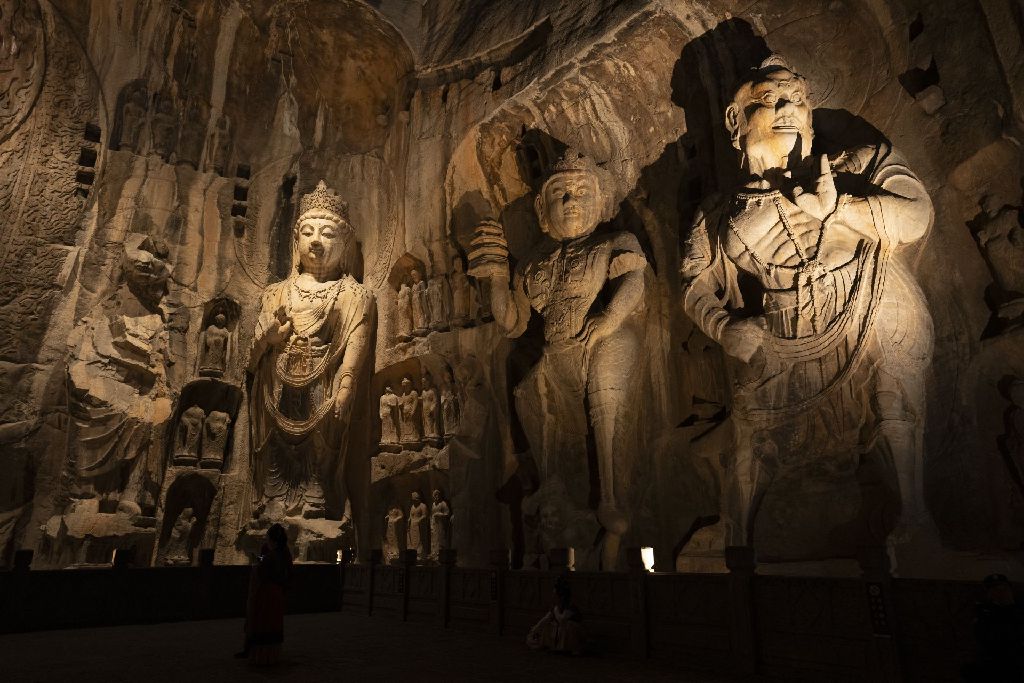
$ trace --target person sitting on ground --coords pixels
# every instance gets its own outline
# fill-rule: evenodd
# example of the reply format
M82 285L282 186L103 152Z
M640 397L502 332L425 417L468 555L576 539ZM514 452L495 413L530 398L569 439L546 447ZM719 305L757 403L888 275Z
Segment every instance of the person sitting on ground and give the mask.
M273 524L267 531L266 540L261 549L257 563L253 566L250 579L245 627L245 648L235 657L251 657L257 664L265 665L275 664L278 660L283 639L283 620L285 608L285 593L291 571L292 559L285 530L280 524Z
M986 591L985 599L978 604L975 625L975 635L978 649L976 659L963 670L967 681L984 681L993 683L1007 681L1024 681L1024 608L1016 602L1012 586L1006 576L1001 574L992 574L983 579Z
M567 578L563 576L556 580L554 588L555 604L530 631L527 638L527 644L532 649L546 649L558 652L566 652L576 655L582 654L585 638L581 612L571 601L571 591Z

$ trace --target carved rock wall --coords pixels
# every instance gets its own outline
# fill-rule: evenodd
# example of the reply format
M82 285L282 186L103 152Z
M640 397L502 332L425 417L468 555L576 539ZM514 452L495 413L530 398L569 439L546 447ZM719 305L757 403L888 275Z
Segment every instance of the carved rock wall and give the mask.
M463 562L483 563L491 546L512 546L519 561L542 563L545 550L575 527L579 566L596 566L596 528L566 518L596 508L593 446L583 407L519 415L512 396L542 351L536 321L520 339L507 340L491 319L486 289L470 278L469 319L440 316L420 334L406 334L399 294L415 269L426 282L454 292L453 258L465 261L478 222L500 219L516 262L542 237L532 200L556 155L569 145L595 159L606 199L601 230L635 234L647 259L642 304L631 320L642 340L626 413L616 434L615 478L630 525L624 545L653 545L659 569L675 567L678 554L717 556L707 526L720 511L721 459L690 444L730 411L728 377L721 352L682 313L679 275L680 251L699 203L737 182L737 159L720 116L741 73L773 50L784 54L811 83L819 145L863 143L866 130L882 131L922 180L935 206L935 224L907 260L927 299L936 337L924 422L925 497L946 548L1012 555L1024 540L1024 463L1010 388L1024 376L1021 358L1021 241L1022 17L1010 0L972 3L864 0L825 2L489 2L376 3L281 0L202 2L7 0L0 32L17 37L18 51L3 51L11 76L0 126L0 323L0 562L19 546L37 548L41 563L57 566L108 562L113 548L135 546L146 562L163 560L181 510L192 507L188 549L215 548L218 563L244 560L240 538L252 515L246 365L261 289L287 275L298 198L323 178L347 200L359 248L353 271L375 294L378 311L372 371L357 402L348 470L360 555L383 544L388 510L439 488L451 509L451 539ZM862 497L855 470L835 465L793 471L770 488L756 522L755 545L765 560L821 560L854 556L856 533L849 531ZM131 413L117 397L83 406L66 378L76 361L118 376L136 395L167 399L168 414L148 418L111 494L82 494L67 445L72 422ZM380 455L379 392L409 373L419 389L423 368L461 399L461 421L452 439ZM142 362L126 331L143 313L110 309L139 303L125 284L123 247L132 235L143 235L169 270L166 290L149 307L161 324ZM222 467L175 464L182 416L192 406L230 416ZM218 312L225 314L227 359L221 376L200 373L206 335ZM83 331L102 314L113 320L115 355L82 353ZM128 360L162 368L157 386L126 369ZM545 488L546 463L557 461L576 474ZM119 505L128 480L138 483L137 512Z

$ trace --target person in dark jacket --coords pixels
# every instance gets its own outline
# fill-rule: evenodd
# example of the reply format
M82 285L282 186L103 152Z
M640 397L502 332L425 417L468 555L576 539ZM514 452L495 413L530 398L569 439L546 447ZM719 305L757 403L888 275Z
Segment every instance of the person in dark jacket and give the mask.
M532 649L544 649L576 655L582 654L585 642L585 635L581 612L571 600L571 591L568 580L563 576L556 580L554 588L555 604L530 631L527 637L527 644Z
M268 531L257 561L253 566L250 578L245 627L245 648L235 656L243 657L247 656L260 665L275 664L278 660L283 640L283 620L285 609L285 594L291 571L292 559L285 530L280 524L273 524Z

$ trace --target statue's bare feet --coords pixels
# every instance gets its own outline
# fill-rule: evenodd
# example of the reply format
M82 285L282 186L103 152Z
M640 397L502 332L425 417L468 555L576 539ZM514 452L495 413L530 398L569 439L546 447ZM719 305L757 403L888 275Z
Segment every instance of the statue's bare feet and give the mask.
M135 501L131 500L121 499L118 504L117 510L119 513L123 513L131 517L135 517L141 515L141 507Z

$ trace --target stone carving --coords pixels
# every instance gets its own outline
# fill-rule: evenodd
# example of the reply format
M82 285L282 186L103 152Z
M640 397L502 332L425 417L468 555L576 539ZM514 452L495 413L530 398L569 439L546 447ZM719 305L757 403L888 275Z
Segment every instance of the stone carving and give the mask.
M432 331L444 331L449 329L450 324L452 296L447 279L443 273L439 273L431 278L427 286L427 296L430 314L430 321L429 326Z
M72 350L68 366L69 456L77 481L74 494L80 497L100 496L119 500L118 508L130 514L139 514L139 503L150 500L144 490L148 453L156 427L164 425L171 415L171 394L167 385L168 337L160 306L166 291L169 274L166 245L133 232L126 237L122 255L122 274L116 290L99 302L69 337L69 346Z
M490 308L496 321L513 338L525 332L532 308L543 316L546 345L542 358L516 392L517 403L530 400L522 389L528 381L539 382L549 400L563 399L566 410L582 410L586 398L596 449L600 495L597 517L605 529L604 566L612 569L617 559L619 542L629 525L615 498L614 475L616 422L625 406L626 391L637 356L638 342L634 331L623 322L638 308L643 295L645 258L636 238L630 233L594 234L601 217L603 195L591 161L570 151L559 160L536 198L535 207L541 227L552 240L542 242L518 265L509 288L508 248L501 225L491 222L478 227L472 245L470 274L488 285ZM591 313L608 282L619 281L603 310Z
M192 508L186 506L175 521L170 533L170 537L164 551L164 564L168 566L187 566L191 564L192 551L191 544L191 533L196 521Z
M448 503L442 499L441 490L434 490L431 508L430 530L431 534L430 559L437 560L441 549L446 549L450 547L450 528L449 524L451 515Z
M206 415L204 410L196 404L186 409L179 418L173 459L173 464L177 466L195 466L199 460L200 452L200 445L203 433L203 426Z
M412 334L416 336L424 336L429 333L430 316L429 301L427 295L427 284L418 270L414 269L409 272L412 280L411 295L411 305L413 325Z
M224 462L228 437L230 433L231 418L227 413L219 411L212 411L207 415L204 425L200 464L201 469L222 469Z
M4 3L0 17L0 35L4 36L3 48L0 52L0 92L3 96L4 105L0 112L0 139L6 139L28 116L40 93L46 68L44 26L37 3L18 0L10 0Z
M161 157L165 161L170 162L176 146L179 125L173 102L167 98L162 98L157 106L157 110L152 119L151 126L152 143L151 150Z
M414 492L410 495L412 500L408 517L407 548L411 550L416 550L418 559L422 560L425 556L425 543L428 532L427 527L427 517L428 513L426 504L422 502L419 493Z
M386 386L384 392L379 399L379 414L381 425L380 449L384 451L400 451L399 412L399 397L394 394L391 386Z
M420 399L421 412L423 428L423 436L426 441L435 445L439 445L441 435L439 429L438 394L429 373L424 372L422 376Z
M414 314L413 291L408 282L403 281L398 292L397 301L396 338L399 341L407 341L412 338L414 323Z
M125 98L121 113L121 128L118 149L135 152L139 151L140 136L146 120L148 100L145 88L137 87Z
M454 436L459 426L460 414L460 406L458 394L454 390L454 382L450 369L445 369L445 382L440 394L441 414L442 432L445 439L449 439Z
M472 291L473 287L464 271L464 265L461 257L457 256L452 259L452 271L449 276L452 303L451 310L451 325L455 327L465 327L471 324L473 312L471 307L473 302Z
M987 219L983 227L976 232L975 236L989 266L996 284L1005 295L1005 301L1000 303L996 312L997 316L1005 320L1012 320L1024 314L1024 227L1022 227L1022 214L1020 209L1002 208L992 217Z
M211 324L201 333L200 348L200 356L198 372L199 376L219 377L223 376L229 363L230 345L230 333L226 326L227 322L224 314L218 313Z
M422 425L420 417L420 401L418 392L412 388L412 380L407 377L402 380L402 394L400 398L400 428L399 433L403 449L414 450L422 445Z
M398 560L404 545L405 538L403 526L404 526L404 516L399 506L395 505L390 508L388 513L385 517L385 531L383 547L383 558L386 563L394 562Z
M255 489L261 500L255 511L272 519L284 516L324 517L325 483L346 455L349 418L355 395L357 378L362 376L372 342L375 303L371 292L352 277L348 270L353 237L346 204L321 181L315 190L302 198L292 241L292 271L285 281L269 285L263 292L248 365L254 376L250 411ZM342 520L351 519L350 503L342 480L345 513Z
M812 120L805 79L773 56L738 91L725 113L725 123L751 177L745 186L698 217L686 243L682 271L684 310L736 362L731 423L735 449L724 505L730 544L750 545L757 508L779 463L806 460L809 451L829 459L861 453L861 465L895 472L902 505L902 530L926 523L920 467L920 428L924 418L924 372L931 358L932 327L927 305L911 273L896 256L901 245L920 239L932 222L932 206L924 187L893 151L884 146L848 150L835 161L811 157ZM740 317L745 302L738 283L740 274L754 278L762 290L764 316Z

